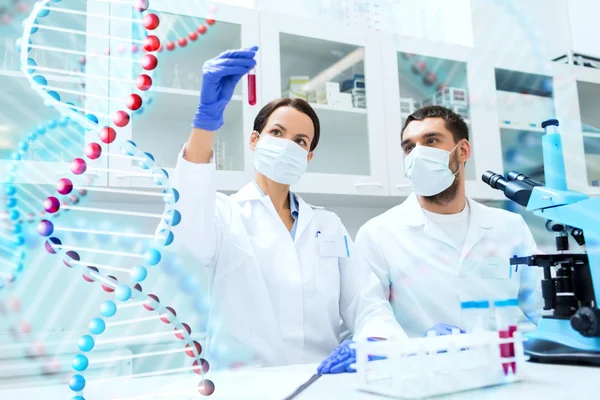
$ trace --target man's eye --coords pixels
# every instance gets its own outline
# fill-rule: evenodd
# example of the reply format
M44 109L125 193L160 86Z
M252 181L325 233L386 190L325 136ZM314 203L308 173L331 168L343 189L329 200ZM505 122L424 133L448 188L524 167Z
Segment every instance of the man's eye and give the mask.
M434 138L432 138L428 140L428 144L430 144L438 142L438 140Z

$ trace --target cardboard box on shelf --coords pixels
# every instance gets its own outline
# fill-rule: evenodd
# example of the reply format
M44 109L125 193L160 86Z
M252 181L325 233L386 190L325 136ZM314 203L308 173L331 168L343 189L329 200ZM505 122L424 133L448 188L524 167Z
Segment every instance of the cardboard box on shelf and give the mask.
M300 98L308 101L307 93L303 91L303 87L309 82L310 78L307 76L290 76L289 81L289 91L288 96L291 98Z

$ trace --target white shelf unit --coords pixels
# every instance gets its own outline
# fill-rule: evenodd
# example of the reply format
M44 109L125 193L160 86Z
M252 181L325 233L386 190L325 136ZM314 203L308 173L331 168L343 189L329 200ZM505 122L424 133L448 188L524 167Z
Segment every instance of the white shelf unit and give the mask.
M258 14L255 10L245 9L220 4L216 24L209 27L207 33L199 37L198 43L189 42L186 48L178 48L170 53L165 49L159 59L159 66L156 71L156 86L151 89L152 103L147 112L132 120L131 124L123 130L124 134L112 146L116 152L122 141L133 140L140 149L153 155L158 165L164 167L171 175L176 164L177 156L189 136L201 89L201 72L204 62L231 48L249 47L259 42ZM252 164L251 151L247 144L252 128L254 117L262 100L261 93L257 93L257 106L250 106L247 101L247 79L242 79L225 111L225 124L215 136L215 155L218 171L218 190L237 191L252 178ZM166 26L196 26L206 18L212 17L208 10L191 7L181 7L169 1L158 0L152 2L151 9L159 14ZM137 176L142 170L127 160L111 160L110 168L128 172L110 175L109 184L115 187L156 187L151 178ZM257 74L258 86L262 81L262 75L259 68ZM174 71L179 71L175 80Z

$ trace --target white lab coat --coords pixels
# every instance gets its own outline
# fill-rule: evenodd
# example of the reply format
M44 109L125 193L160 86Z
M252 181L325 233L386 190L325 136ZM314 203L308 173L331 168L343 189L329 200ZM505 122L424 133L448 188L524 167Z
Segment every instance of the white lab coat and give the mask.
M369 221L359 231L356 238L357 246L381 281L386 296L390 299L396 318L409 337L420 337L437 322L445 323L465 328L471 322L462 317L460 301L518 298L521 309L530 320L536 323L543 306L541 288L542 268L519 266L518 272L510 271L509 258L515 256L527 256L537 253L535 242L522 216L504 210L488 207L469 199L470 215L467 235L462 249L456 248L435 223L425 216L416 196L412 194L406 201Z
M255 361L266 366L320 362L340 343L340 318L354 331L355 337L378 336L388 337L395 336L406 337L394 317L389 303L384 296L376 276L364 262L337 215L310 205L297 196L299 204L299 216L294 240L276 212L270 198L262 195L254 184L250 183L233 196L227 196L216 192L216 169L214 164L195 164L184 160L180 154L172 184L181 195L176 207L183 217L181 223L173 229L177 248L190 252L198 264L209 268L211 293L208 354L212 349L233 348L235 341L254 352ZM325 244L318 243L317 232L322 240L330 240L341 246L324 252ZM344 236L348 239L347 257Z

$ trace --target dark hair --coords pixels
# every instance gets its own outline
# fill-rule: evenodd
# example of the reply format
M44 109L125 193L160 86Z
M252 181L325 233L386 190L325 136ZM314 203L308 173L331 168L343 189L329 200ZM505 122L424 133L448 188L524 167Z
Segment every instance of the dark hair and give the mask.
M280 98L271 101L261 109L255 119L254 123L253 130L260 132L264 129L268 119L275 110L281 107L291 107L307 115L312 120L314 128L314 136L310 146L310 151L313 151L317 146L320 136L320 124L319 119L316 113L309 103L302 99L296 98L293 99L289 98Z
M434 105L430 106L426 106L419 109L407 117L407 118L402 129L402 133L404 132L409 123L416 120L421 121L427 118L440 118L444 119L446 128L452 133L455 144L456 143L463 139L469 140L469 128L460 115L445 107Z

